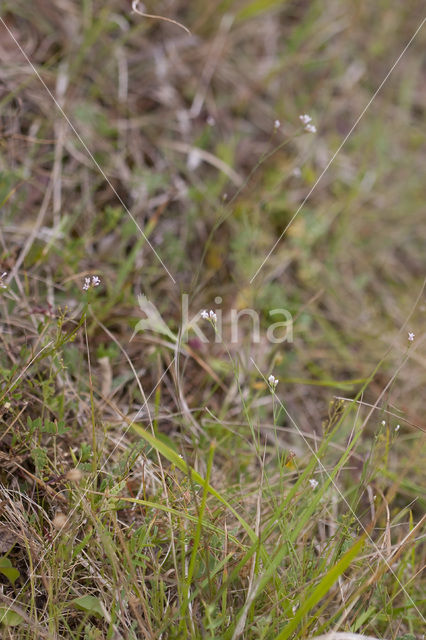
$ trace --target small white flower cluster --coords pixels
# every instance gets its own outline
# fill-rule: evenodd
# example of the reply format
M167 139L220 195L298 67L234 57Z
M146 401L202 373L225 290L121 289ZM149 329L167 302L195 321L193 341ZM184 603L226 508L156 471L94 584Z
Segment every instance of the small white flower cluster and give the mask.
M413 332L409 332L408 335L408 340L411 342L413 342L415 337L415 334Z
M207 310L203 310L201 313L201 317L204 319L210 320L214 323L216 323L217 319L217 317L216 313L212 310L211 309L208 313Z
M100 278L95 275L91 277L88 276L84 278L84 283L82 288L84 292L85 291L89 290L89 288L99 286L101 282Z
M4 272L0 277L0 288L5 289L7 288L7 285L3 283L3 279L7 276L7 272Z
M278 384L279 380L276 378L271 374L268 378L268 382L272 390L275 390Z
M319 484L317 480L313 479L310 479L309 482L312 489L313 490L315 490L318 485Z
M316 127L312 123L312 118L307 114L303 114L298 117L305 126L305 131L312 133L316 133Z
M281 124L279 120L277 118L274 122L274 129L277 130L280 128Z

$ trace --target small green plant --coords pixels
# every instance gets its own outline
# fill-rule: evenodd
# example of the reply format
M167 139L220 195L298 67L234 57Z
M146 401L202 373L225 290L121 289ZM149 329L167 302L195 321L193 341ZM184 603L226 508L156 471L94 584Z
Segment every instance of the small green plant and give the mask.
M218 3L162 3L160 9L110 0L32 2L3 0L2 7L2 62L0 73L0 635L5 638L253 640L306 640L335 631L391 640L422 640L424 626L423 568L425 520L423 440L424 385L424 110L421 104L422 3L392 3L280 2L276 0L222 0ZM280 320L281 340L270 330Z

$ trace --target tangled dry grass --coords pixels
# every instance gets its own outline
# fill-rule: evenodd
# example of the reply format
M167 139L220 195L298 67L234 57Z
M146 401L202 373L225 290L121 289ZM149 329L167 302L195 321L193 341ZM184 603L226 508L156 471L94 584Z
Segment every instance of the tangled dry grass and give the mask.
M123 0L4 1L0 13L0 200L1 350L0 423L0 623L5 638L305 638L332 631L362 633L382 638L421 638L424 548L424 242L424 38L422 3L310 2L223 0L218 3L166 2L146 7L187 27L139 15ZM202 325L211 342L180 334L183 293L192 313L215 308L228 339L233 310L255 309L260 321L260 340L253 344L249 323L242 323L237 340L214 341L214 326ZM267 338L270 309L285 308L293 315L293 343L272 344ZM140 331L140 293L155 304L162 330ZM305 132L298 116L310 113L318 132ZM85 278L100 277L101 285L83 291ZM276 390L266 383L270 374L279 380Z

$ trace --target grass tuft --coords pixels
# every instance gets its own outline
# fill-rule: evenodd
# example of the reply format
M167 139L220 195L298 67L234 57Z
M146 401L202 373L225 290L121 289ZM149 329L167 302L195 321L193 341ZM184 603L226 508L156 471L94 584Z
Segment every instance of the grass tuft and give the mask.
M425 261L424 186L425 146L422 63L424 11L422 2L279 2L275 0L222 0L216 3L124 3L117 0L3 1L0 13L0 633L2 638L257 640L422 640L424 631L425 502L424 495L424 363Z

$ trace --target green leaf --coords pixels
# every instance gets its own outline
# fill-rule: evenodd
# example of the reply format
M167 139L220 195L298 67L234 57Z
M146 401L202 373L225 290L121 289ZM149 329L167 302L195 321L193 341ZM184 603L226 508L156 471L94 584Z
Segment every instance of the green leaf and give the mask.
M11 609L5 606L0 606L0 624L6 626L17 626L22 623L24 619L17 613Z
M253 18L264 14L269 11L276 9L281 8L286 2L282 0L254 0L246 5L243 9L241 9L237 15L239 20L244 20Z
M39 447L36 447L32 449L31 453L37 472L41 472L44 468L48 466L48 458L45 450Z
M246 521L242 517L221 494L205 481L203 477L199 474L191 467L172 449L158 438L152 435L137 423L130 423L132 428L149 444L185 474L190 475L193 481L203 487L206 485L207 491L222 503L237 519L243 527L249 536L252 542L258 544L258 538L256 534ZM263 544L260 549L263 551Z
M64 420L59 420L57 424L57 432L59 435L63 435L64 434L68 431L69 427L66 426Z
M19 570L13 567L11 561L5 556L0 557L0 573L4 575L13 585L20 574Z
M284 628L278 636L274 640L286 640L291 636L298 626L301 621L308 613L329 591L342 573L349 567L351 563L360 553L364 544L365 538L363 535L340 559L325 575L319 583L309 592L301 605L298 609L294 617Z
M77 608L92 615L104 617L104 612L100 601L96 596L86 595L73 600L71 604Z

